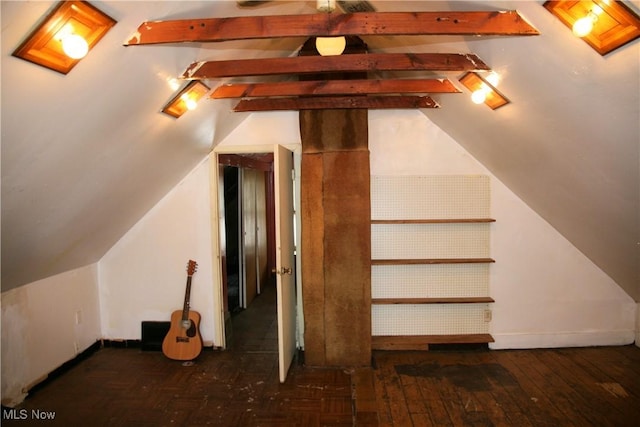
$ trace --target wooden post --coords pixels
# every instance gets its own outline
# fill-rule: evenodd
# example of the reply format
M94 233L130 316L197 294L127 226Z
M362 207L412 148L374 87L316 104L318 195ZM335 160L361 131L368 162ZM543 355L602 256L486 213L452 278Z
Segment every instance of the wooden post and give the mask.
M371 300L370 175L368 141L367 110L304 110L300 112L300 121L303 153L302 158L301 194L303 302L305 317L305 362L311 366L369 366L371 358Z

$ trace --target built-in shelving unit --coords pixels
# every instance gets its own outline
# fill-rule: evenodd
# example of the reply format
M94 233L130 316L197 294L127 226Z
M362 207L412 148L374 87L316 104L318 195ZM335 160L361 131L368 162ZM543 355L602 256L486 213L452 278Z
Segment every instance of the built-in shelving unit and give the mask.
M426 176L372 177L372 349L426 349L433 344L472 344L493 342L488 326L491 319L490 305L495 301L489 295L489 265L496 261L489 256L490 227L496 220L489 217L489 177L478 176Z

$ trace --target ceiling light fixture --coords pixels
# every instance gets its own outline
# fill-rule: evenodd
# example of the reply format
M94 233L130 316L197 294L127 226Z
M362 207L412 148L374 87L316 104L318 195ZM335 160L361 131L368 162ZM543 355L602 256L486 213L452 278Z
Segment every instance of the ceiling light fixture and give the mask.
M477 104L485 104L494 110L508 104L510 101L495 88L495 84L497 84L497 79L498 75L494 73L489 74L485 79L476 72L468 72L462 76L459 80L464 86L472 92L472 101Z
M346 46L346 39L343 35L339 37L316 37L316 49L321 56L333 56L340 55L343 53Z
M561 0L559 1L548 1L544 3L544 7L564 24L571 29L575 35L583 40L603 56L612 51L640 37L640 17L631 9L619 0L585 0L581 1L569 0Z
M210 88L199 80L194 80L190 82L181 90L163 107L162 112L176 118L180 117L187 111L195 109L199 100L209 92Z
M316 37L316 49L321 56L335 56L340 55L343 53L346 46L346 38L342 35L337 37ZM321 12L332 13L336 7L336 0L317 0L317 10Z
M13 53L13 56L29 61L64 74L68 73L108 31L111 27L115 25L116 21L87 2L81 1L62 1L44 18L42 22Z

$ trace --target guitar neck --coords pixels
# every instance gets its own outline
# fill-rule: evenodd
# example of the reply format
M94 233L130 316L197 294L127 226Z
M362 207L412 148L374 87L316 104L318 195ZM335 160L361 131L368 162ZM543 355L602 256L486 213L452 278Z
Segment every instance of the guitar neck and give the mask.
M187 278L186 288L184 301L183 305L182 320L185 321L189 319L190 298L191 284L192 277L190 274Z

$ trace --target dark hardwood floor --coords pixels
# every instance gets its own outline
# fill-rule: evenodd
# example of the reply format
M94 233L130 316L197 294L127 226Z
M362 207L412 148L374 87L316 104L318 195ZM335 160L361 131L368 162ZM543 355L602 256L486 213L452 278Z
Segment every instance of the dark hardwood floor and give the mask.
M379 426L634 426L640 426L640 348L632 346L589 348L484 351L400 352L375 352L371 374L364 370L358 380L366 385L363 389L372 408L374 399ZM371 396L371 387L376 395Z
M2 425L121 426L498 426L640 426L640 349L634 346L510 351L487 351L373 352L372 367L350 370L305 367L303 360L295 360L284 385L278 382L277 340L274 292L269 290L255 300L250 308L234 317L232 343L226 351L205 350L193 364L168 360L160 352L142 351L138 348L102 348L32 394L19 407L12 410L3 407ZM43 422L38 417L55 417Z
M300 361L294 361L286 383L280 385L278 377L277 324L274 288L269 288L252 303L250 308L233 317L232 336L228 351L205 350L192 364L169 360L160 352L142 351L138 348L120 348L104 347L31 395L13 413L3 414L2 425L39 425L43 422L32 418L32 410L55 414L55 418L46 424L64 426L320 426L351 426L353 417L350 377L348 371L337 369L306 369ZM25 414L26 420L8 420L9 417L17 418Z

